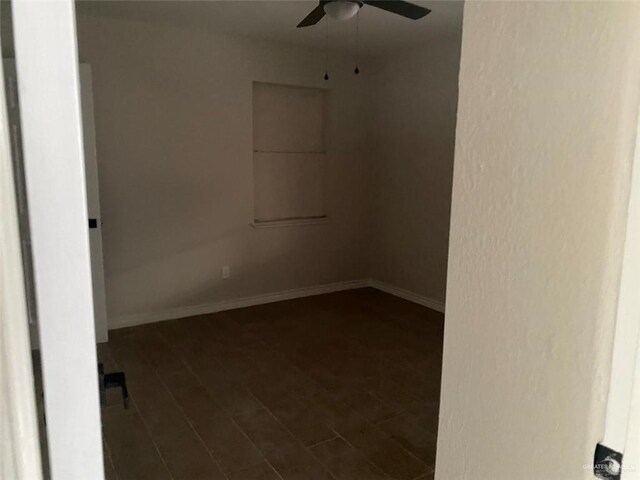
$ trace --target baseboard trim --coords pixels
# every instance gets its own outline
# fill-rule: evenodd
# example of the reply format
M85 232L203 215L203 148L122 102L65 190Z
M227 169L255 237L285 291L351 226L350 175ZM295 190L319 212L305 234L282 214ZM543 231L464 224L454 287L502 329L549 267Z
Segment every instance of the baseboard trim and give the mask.
M369 279L369 286L376 289L398 297L443 313L445 312L445 303L435 299L421 295L374 279Z
M108 320L109 330L112 330L169 320L213 313L281 301L360 288L369 286L369 280L354 280L321 285L259 295L192 306L175 308L161 311L113 317Z
M339 282L317 286L308 287L241 298L185 307L180 307L161 311L113 317L108 320L109 330L111 330L170 320L195 316L288 300L367 287L371 287L384 292L443 313L445 309L445 303L374 279L358 280Z

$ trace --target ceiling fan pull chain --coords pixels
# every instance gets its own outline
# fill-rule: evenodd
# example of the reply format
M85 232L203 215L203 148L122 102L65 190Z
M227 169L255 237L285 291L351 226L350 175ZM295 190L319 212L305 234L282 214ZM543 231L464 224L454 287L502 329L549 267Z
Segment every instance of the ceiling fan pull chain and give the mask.
M356 16L356 44L355 48L356 58L356 64L354 72L357 76L360 72L358 65L359 56L360 48L360 44L359 23L359 17L360 13L359 10Z
M324 80L329 80L328 69L328 64L329 44L328 40L329 34L329 20L327 17L325 20L325 71Z

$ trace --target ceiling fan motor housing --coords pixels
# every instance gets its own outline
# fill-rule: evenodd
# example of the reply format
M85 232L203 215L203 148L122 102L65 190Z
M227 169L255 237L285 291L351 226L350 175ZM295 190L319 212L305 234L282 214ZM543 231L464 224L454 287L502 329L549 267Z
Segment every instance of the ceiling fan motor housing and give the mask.
M364 4L360 1L344 0L329 0L324 3L324 11L327 15L335 20L347 20L355 16Z

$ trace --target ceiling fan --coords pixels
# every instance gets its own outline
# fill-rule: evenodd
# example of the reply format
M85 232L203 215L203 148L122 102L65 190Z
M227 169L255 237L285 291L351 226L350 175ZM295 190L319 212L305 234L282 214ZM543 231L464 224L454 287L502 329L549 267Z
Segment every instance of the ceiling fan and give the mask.
M318 6L307 15L297 26L297 28L307 27L317 24L326 14L337 20L346 20L356 15L361 7L368 5L415 20L419 19L427 15L431 10L405 1L393 0L320 0Z

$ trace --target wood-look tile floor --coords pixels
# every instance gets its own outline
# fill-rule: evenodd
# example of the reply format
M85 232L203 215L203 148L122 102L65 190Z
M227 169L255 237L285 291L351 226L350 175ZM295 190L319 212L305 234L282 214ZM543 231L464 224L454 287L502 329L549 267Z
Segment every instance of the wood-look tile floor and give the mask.
M112 331L109 343L99 346L99 355L107 370L125 370L131 397L130 409L124 410L115 391L102 410L106 479L144 480L305 480L432 479L435 458L444 315L372 289L360 289Z

